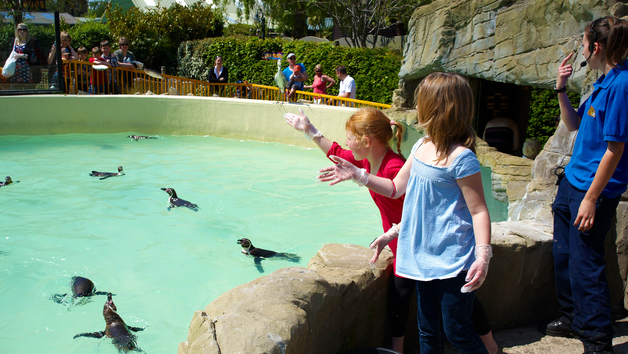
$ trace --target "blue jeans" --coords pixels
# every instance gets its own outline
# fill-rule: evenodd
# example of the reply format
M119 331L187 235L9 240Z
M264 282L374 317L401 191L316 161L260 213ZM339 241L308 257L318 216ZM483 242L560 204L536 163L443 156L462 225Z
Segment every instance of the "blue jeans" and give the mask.
M554 214L553 255L554 261L557 295L561 313L572 321L572 329L578 332L586 351L600 351L612 349L613 329L611 323L611 313L610 294L605 272L604 249L604 239L610 227L620 196L612 199L600 196L597 201L593 227L588 232L580 232L574 224L578 211L586 192L573 187L566 178L562 178L552 209Z
M478 334L474 330L471 317L475 295L471 293L464 294L459 291L465 283L466 272L462 272L457 277L443 280L417 281L418 318L420 341L420 354L440 353L444 352L443 332L456 349L463 353L479 353L484 354L488 353Z

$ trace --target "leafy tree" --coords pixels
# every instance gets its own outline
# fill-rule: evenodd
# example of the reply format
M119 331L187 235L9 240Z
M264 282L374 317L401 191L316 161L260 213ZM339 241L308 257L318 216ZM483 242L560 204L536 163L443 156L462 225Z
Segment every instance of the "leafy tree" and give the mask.
M543 146L547 141L555 132L556 124L555 117L560 116L560 110L555 91L537 88L532 88L529 117L527 132L527 137L537 139ZM579 95L568 91L568 96L571 103L574 107L578 106L580 99Z
M72 46L76 49L82 46L86 47L90 53L92 48L99 45L102 39L109 39L110 33L109 25L98 21L85 21L87 22L82 22L74 26L68 30L72 38Z
M326 14L334 19L334 25L338 26L344 36L350 38L353 46L368 47L369 43L374 48L377 41L379 30L395 24L399 25L407 22L413 11L417 1L411 0L309 0L310 6L319 9L321 13ZM372 42L368 40L368 35L372 35Z
M131 43L130 48L138 60L143 62L147 67L156 69L164 65L169 72L175 72L177 67L177 49L180 44L185 41L210 37L221 36L223 31L223 20L221 14L216 12L200 1L191 6L183 6L175 3L169 8L159 6L148 11L142 11L136 7L125 11L119 6L112 7L107 5L104 15L107 19L110 30L110 40L116 39L121 36L127 37ZM111 42L115 45L118 42Z
M94 0L96 1L92 1L88 2L88 17L94 18L98 18L102 17L105 11L107 5L110 4L110 0Z

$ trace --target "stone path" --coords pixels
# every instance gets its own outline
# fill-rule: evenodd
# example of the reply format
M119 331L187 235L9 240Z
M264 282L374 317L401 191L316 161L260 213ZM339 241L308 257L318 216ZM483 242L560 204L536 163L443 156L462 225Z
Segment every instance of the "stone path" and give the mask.
M494 336L496 340L504 349L504 354L583 354L583 347L580 341L576 339L561 338L557 337L544 336L537 331L535 326L528 326L495 331ZM619 321L614 324L615 336L613 341L615 354L628 354L628 318ZM447 347L444 354L455 354L460 353L451 346ZM420 354L418 350L406 351L406 354Z

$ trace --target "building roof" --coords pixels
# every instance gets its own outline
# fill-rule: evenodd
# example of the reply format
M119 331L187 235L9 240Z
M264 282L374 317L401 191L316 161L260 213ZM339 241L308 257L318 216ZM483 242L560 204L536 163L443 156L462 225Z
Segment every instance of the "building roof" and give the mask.
M54 25L54 13L40 12L27 12L23 14L24 22L28 24L47 25ZM60 18L63 18L67 24L72 25L77 24L75 23L80 22L74 17L68 13L60 13ZM13 23L13 18L10 12L0 12L2 18L4 23Z

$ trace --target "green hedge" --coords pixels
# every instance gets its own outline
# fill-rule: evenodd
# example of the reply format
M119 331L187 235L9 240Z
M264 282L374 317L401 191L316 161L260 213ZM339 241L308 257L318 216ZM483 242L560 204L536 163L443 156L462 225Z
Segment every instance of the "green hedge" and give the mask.
M528 138L536 138L543 146L554 133L556 125L555 117L560 116L560 110L558 101L556 94L553 90L549 90L537 88L532 88L530 105L529 118L527 133ZM580 95L568 91L568 96L572 105L577 108L580 100Z
M179 62L179 76L202 80L206 80L210 69L213 67L215 55L223 55L224 65L229 69L229 81L234 83L240 80L258 84L275 86L274 77L277 71L277 62L273 60L262 60L263 52L282 52L286 55L293 51L297 56L297 62L305 64L309 79L306 84L313 83L314 66L320 63L323 67L323 73L339 81L334 72L335 66L342 65L347 66L347 72L355 79L357 86L357 99L388 104L392 103L392 93L398 86L402 55L397 51L385 49L351 48L336 46L332 43L319 43L273 39L262 40L257 38L228 37L230 38L213 38L182 43L178 50ZM328 90L328 94L338 95L338 83ZM287 60L282 60L282 70L288 65Z

